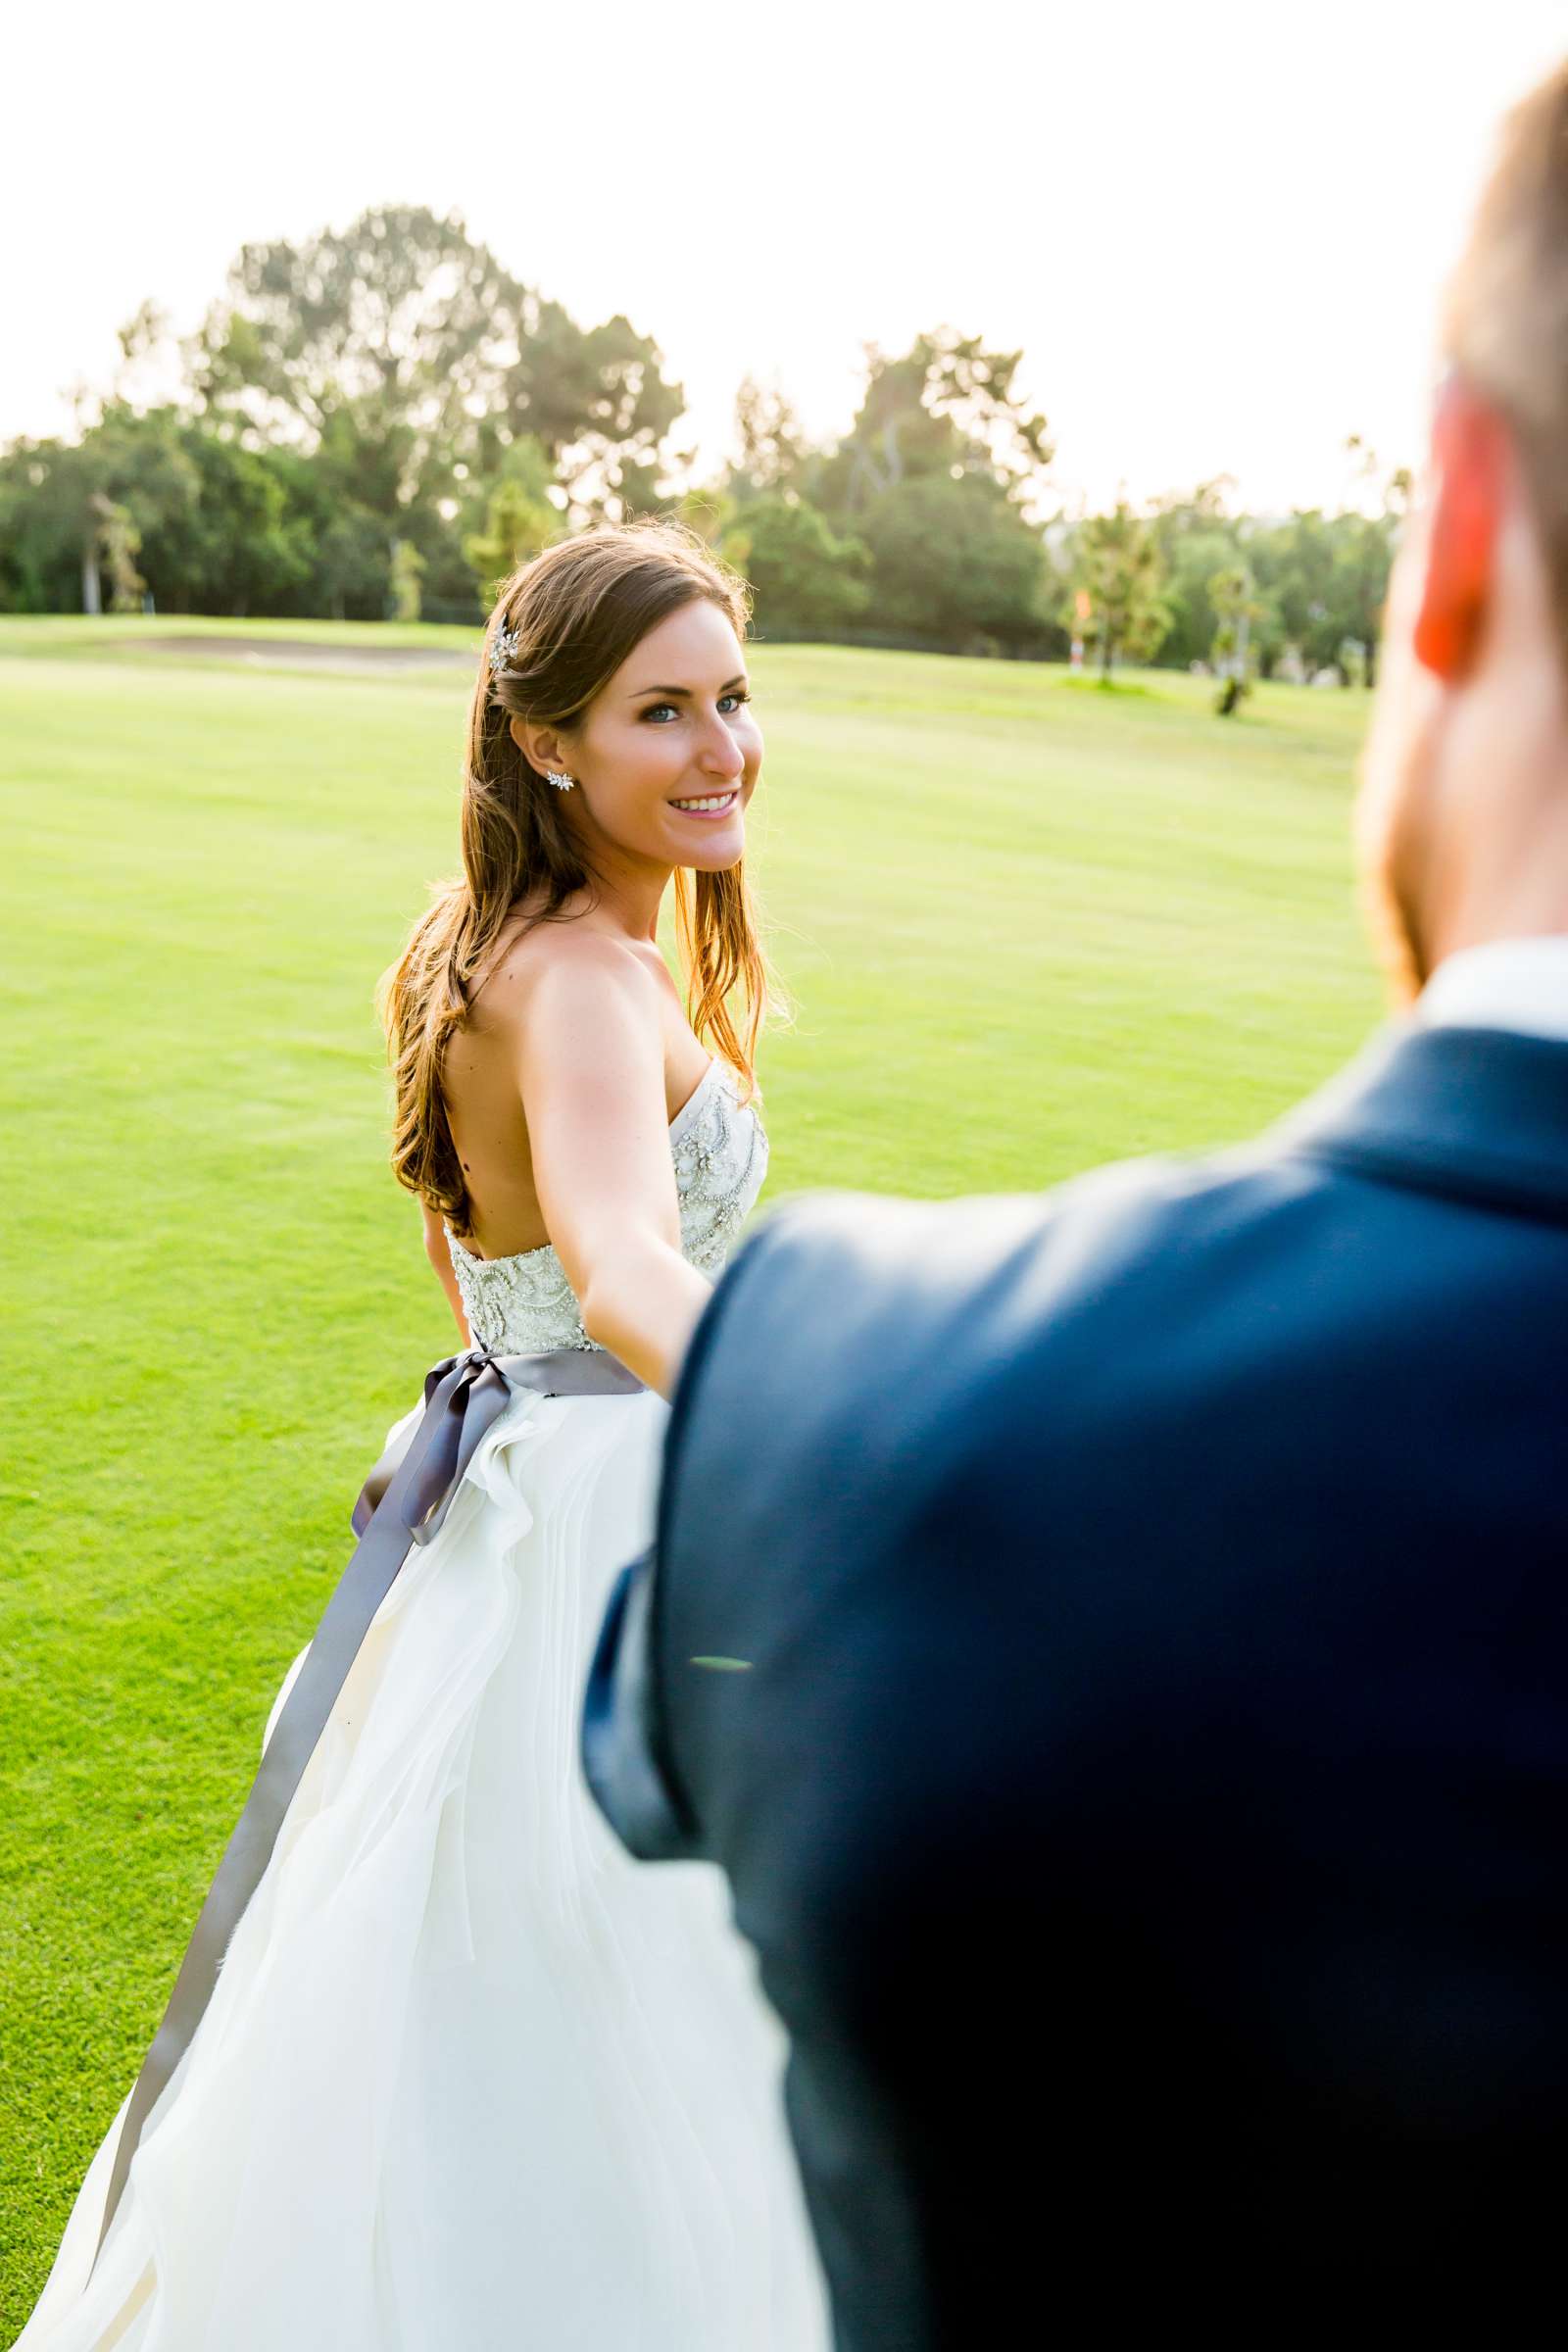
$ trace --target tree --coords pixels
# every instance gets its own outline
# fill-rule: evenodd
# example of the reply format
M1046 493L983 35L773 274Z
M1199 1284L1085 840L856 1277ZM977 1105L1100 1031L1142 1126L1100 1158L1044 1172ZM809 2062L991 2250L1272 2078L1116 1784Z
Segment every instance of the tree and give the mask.
M548 453L534 437L525 434L509 449L499 478L489 496L483 529L465 538L465 555L478 581L482 597L487 605L504 579L519 565L564 535L563 511L549 498L556 481Z
M1165 566L1155 532L1122 500L1111 514L1086 518L1077 531L1067 603L1068 612L1075 612L1080 590L1088 599L1088 611L1079 623L1085 637L1100 644L1102 681L1107 683L1117 650L1133 660L1147 660L1157 650L1170 622L1170 611L1163 594Z
M1402 497L1408 489L1408 476L1404 476L1399 506L1372 518L1353 514L1339 518L1334 555L1333 584L1335 609L1345 624L1343 635L1359 642L1364 649L1363 671L1366 687L1376 685L1377 662L1394 555L1402 518Z
M1042 631L1039 599L1045 560L1042 542L993 477L978 473L923 474L890 485L865 507L857 527L872 558L870 612L879 633L938 645L949 651L1026 653L1040 650Z
M1179 536L1170 548L1161 550L1167 567L1164 594L1171 621L1157 652L1160 662L1184 669L1194 662L1207 662L1214 657L1220 617L1213 601L1212 583L1242 562L1242 543L1234 529L1196 531Z
M1249 690L1256 657L1250 643L1252 629L1264 617L1266 607L1258 595L1250 568L1244 563L1232 564L1214 574L1207 584L1208 598L1217 622L1212 642L1213 659L1225 668L1225 680L1215 706L1221 715L1231 715Z
M723 557L746 574L754 589L756 616L763 637L806 639L833 635L861 618L871 598L867 578L872 563L871 551L858 539L838 537L820 513L806 502L770 492L741 509L739 521L722 542Z
M1030 414L1012 382L1023 354L988 352L977 337L964 338L946 325L917 338L907 354L893 360L868 345L866 392L849 434L824 467L814 495L834 518L857 516L887 492L920 476L979 474L1022 505L1037 489L1053 455L1044 415Z
M141 537L128 511L97 489L89 497L90 525L83 552L83 611L93 614L101 611L100 564L108 571L112 594L111 611L120 613L139 611L146 584L134 565Z
M61 611L101 609L98 521L91 500L104 486L100 467L85 447L52 440L18 439L0 462L0 580L8 610Z
M807 457L806 439L794 409L778 388L764 388L749 375L742 379L735 401L735 422L738 457L728 473L728 488L739 501L784 490L800 472Z
M515 287L486 248L471 243L459 218L441 219L421 207L368 209L343 232L324 230L297 245L284 241L244 246L231 268L226 295L210 313L188 353L195 387L208 410L240 419L270 437L295 437L314 447L338 417L353 419L356 438L378 442L402 428L401 475L461 429L465 403L492 383L507 361Z
M317 518L296 495L284 453L248 451L169 405L141 414L111 403L75 445L19 441L0 462L0 600L16 608L59 610L103 602L102 569L120 567L120 607L138 606L145 590L163 611L238 612L308 609L318 531ZM106 517L101 501L118 511L124 522Z
M1374 452L1353 434L1345 446L1351 465L1350 489L1361 505L1331 515L1316 510L1298 511L1280 523L1256 529L1248 543L1260 589L1272 608L1264 629L1294 644L1309 668L1336 667L1347 686L1357 672L1374 684L1389 577L1412 484L1406 468L1384 469ZM1362 650L1353 658L1345 651L1350 643Z
M1356 665L1373 684L1390 573L1402 515L1396 503L1381 514L1343 514L1329 516L1316 510L1298 512L1284 522L1258 532L1248 544L1259 584L1276 613L1283 637L1296 645L1309 668L1336 667L1345 683L1349 684L1352 665L1343 653L1348 641L1363 648Z
M498 476L506 451L523 434L541 443L571 494L577 519L617 507L623 489L636 490L684 403L679 388L663 382L657 347L619 316L588 331L511 275L456 216L440 218L423 207L371 208L342 231L323 230L308 240L245 246L231 269L227 290L187 349L193 386L208 413L227 418L248 438L286 439L310 451L328 444L374 487L353 491L356 502L395 522L399 509L455 495L459 466L487 483Z
M1208 592L1213 575L1242 561L1248 521L1229 513L1230 476L1200 483L1191 493L1170 495L1154 504L1149 522L1158 544L1167 574L1164 592L1171 623L1157 651L1160 663L1180 668L1210 661L1218 621Z
M177 426L180 446L196 476L196 498L172 532L162 515L144 522L142 561L161 610L244 613L309 610L308 593L316 558L316 533L310 516L291 493L289 476L274 451L250 451L195 419L181 419Z
M663 501L656 511L684 524L713 549L720 549L727 543L736 523L739 511L738 502L725 486L695 486L686 490L676 499Z
M758 478L781 484L818 514L828 531L862 543L872 559L867 616L881 637L956 650L1041 652L1051 633L1040 607L1044 544L1024 512L1052 456L1044 416L1030 411L1014 385L1022 354L995 352L946 326L918 336L907 353L894 359L867 345L867 379L862 402L849 432L829 454L808 451L786 407L772 405L750 387L740 416L743 459L735 474L759 496ZM808 560L800 525L790 556ZM790 528L774 517L767 526L777 539Z
M518 323L518 356L502 381L502 428L509 437L530 432L547 450L566 492L571 525L604 518L620 519L655 507L662 497L660 447L686 407L682 387L664 381L660 349L619 315L590 330L579 329L562 307L526 293Z
M360 509L348 509L331 515L318 541L315 573L316 610L324 604L331 618L382 619L394 600L392 566L396 542L388 536L382 518Z
M421 603L420 579L424 569L424 562L416 547L409 540L401 539L394 543L391 566L391 582L392 617L400 621L416 621L420 618Z
M1335 662L1345 630L1336 614L1335 555L1332 523L1319 511L1301 511L1257 534L1250 546L1255 576L1271 595L1286 641L1295 646L1309 670Z
M5 458L7 568L13 584L11 601L52 609L103 610L107 571L111 606L120 611L138 610L150 579L156 589L158 526L167 513L189 520L200 487L193 467L166 415L143 419L111 404L74 446L52 441L18 441Z

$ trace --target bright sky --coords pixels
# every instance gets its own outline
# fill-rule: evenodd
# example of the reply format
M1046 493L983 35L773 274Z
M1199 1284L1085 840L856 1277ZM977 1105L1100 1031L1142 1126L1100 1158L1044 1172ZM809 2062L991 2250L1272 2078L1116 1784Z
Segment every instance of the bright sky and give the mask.
M193 328L242 242L300 236L388 200L457 211L514 272L589 324L620 311L657 341L690 410L678 438L716 463L728 450L734 388L746 371L781 384L817 437L843 429L856 409L864 341L895 352L940 321L1025 355L1022 381L1053 426L1061 498L1144 497L1228 470L1254 509L1339 501L1352 429L1391 463L1419 461L1434 305L1502 108L1568 52L1566 0L1336 0L1294 11L1259 1L999 1L930 17L885 7L600 0L591 8L358 6L75 0L12 23L7 35L8 122L0 167L10 335L0 367L0 438L69 429L68 387L105 382L117 359L113 330L149 296Z

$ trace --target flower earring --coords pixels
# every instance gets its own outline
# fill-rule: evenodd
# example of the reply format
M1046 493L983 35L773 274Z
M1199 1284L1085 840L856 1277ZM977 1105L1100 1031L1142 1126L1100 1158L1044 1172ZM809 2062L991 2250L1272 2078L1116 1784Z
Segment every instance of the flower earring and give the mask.
M574 787L576 779L566 773L546 770L546 778L550 784L563 791L569 790Z

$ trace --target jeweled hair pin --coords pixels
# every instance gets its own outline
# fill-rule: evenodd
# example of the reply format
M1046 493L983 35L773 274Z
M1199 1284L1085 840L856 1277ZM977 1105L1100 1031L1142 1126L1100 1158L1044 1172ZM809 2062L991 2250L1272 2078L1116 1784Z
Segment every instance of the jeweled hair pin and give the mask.
M493 674L498 674L509 666L520 644L520 633L516 630L503 626L495 635L488 649L488 662Z

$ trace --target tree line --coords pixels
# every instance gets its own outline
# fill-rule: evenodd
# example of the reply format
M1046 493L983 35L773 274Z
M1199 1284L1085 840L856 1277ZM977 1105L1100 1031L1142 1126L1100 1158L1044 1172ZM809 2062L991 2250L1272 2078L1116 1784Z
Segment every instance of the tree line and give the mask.
M1391 554L1409 485L1356 446L1365 511L1261 518L1230 513L1223 481L1152 505L1072 519L1051 512L1049 427L1015 387L1022 357L938 326L897 356L867 345L862 400L848 432L827 446L810 442L785 395L746 378L736 397L734 454L710 481L694 484L695 452L671 449L685 403L655 343L620 317L588 328L517 279L456 220L416 208L379 208L304 242L246 245L198 331L177 346L150 304L121 331L117 380L80 404L74 438L17 438L0 455L0 609L480 620L499 577L557 537L598 519L677 513L753 581L758 634L1037 659L1086 648L1104 674L1118 658L1216 667L1238 695L1259 670L1371 679ZM152 401L136 393L153 369L178 387Z

